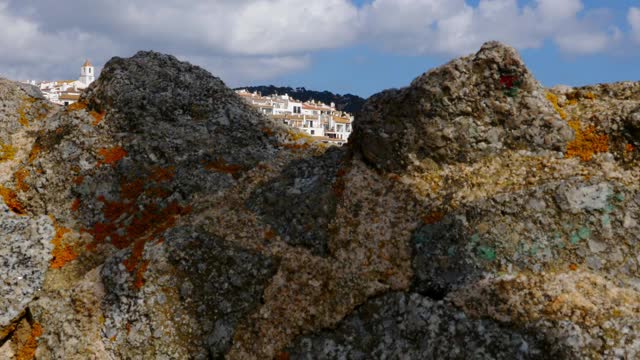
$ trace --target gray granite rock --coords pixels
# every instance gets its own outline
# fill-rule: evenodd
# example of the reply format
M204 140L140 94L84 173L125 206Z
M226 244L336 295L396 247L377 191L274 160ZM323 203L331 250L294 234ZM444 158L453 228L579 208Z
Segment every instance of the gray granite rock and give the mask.
M51 243L55 233L51 219L45 216L31 217L18 215L9 210L7 206L0 201L0 271L3 275L0 284L0 330L11 323L19 315L24 311L41 289L50 260L53 247Z

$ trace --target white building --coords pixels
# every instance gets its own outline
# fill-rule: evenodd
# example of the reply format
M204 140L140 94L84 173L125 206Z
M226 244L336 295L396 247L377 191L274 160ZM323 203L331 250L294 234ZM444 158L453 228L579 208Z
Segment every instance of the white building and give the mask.
M93 66L89 60L87 59L81 68L81 75L78 81L79 82L83 85L84 85L84 88L88 87L94 80L95 82L95 70Z
M349 114L336 110L334 103L327 105L323 103L314 101L302 102L292 98L288 94L282 95L262 96L256 92L252 93L246 90L242 89L235 92L241 97L260 112L284 124L304 132L322 142L331 144L342 145L347 142L352 130L353 117Z
M74 103L78 101L82 91L88 87L95 79L95 68L88 59L80 68L80 76L78 80L43 81L42 82L28 81L27 83L38 86L48 100L57 104L66 106Z

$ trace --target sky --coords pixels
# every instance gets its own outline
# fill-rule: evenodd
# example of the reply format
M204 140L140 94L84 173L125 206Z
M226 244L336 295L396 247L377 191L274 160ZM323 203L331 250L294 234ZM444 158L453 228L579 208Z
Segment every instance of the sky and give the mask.
M417 76L456 57L475 53L485 41L498 40L517 48L534 75L546 86L561 84L576 86L602 82L640 79L640 0L103 0L0 0L0 76L16 80L57 80L78 78L80 67L87 58L99 69L113 56L128 57L140 50L153 50L167 53L205 68L232 87L267 84L355 94L366 97L388 88L406 86Z

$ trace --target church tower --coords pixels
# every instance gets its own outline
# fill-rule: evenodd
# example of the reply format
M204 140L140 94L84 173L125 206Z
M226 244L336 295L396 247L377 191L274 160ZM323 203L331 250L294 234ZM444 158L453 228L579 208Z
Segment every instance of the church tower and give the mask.
M83 85L88 86L95 80L95 70L93 66L89 60L86 60L84 64L82 65L81 70L81 75L79 80Z

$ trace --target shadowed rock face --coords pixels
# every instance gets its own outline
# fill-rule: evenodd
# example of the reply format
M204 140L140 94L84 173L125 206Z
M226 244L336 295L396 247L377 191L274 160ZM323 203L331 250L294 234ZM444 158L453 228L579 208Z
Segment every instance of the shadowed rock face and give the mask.
M77 104L61 109L44 102L35 89L0 80L0 223L0 271L8 275L0 287L0 356L78 359L138 358L251 359L294 358L547 358L636 358L640 352L640 263L640 174L637 132L638 84L624 83L578 88L542 89L511 47L487 42L477 54L452 61L417 78L408 88L383 92L369 99L348 147L327 149L257 113L210 73L168 55L143 51L130 58L113 58Z
M341 323L337 329L323 331L316 334L299 338L289 350L293 359L359 359L384 358L434 359L542 359L561 356L546 347L543 341L529 334L520 334L508 328L502 327L491 321L468 318L462 313L441 303L416 294L392 293L373 300L359 308Z

